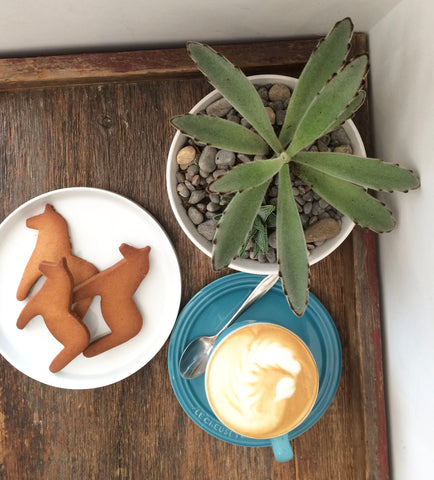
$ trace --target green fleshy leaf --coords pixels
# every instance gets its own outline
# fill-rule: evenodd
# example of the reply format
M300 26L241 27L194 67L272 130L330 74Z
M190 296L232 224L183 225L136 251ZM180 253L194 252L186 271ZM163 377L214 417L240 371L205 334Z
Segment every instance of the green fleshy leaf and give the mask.
M369 188L377 190L395 191L407 191L419 187L419 179L413 172L395 165L371 158L360 157L348 154L317 152L300 152L293 157L293 161L316 169L329 175Z
M367 55L360 55L354 59L335 75L316 96L306 111L299 124L287 152L290 157L315 140L325 134L338 118L359 90L362 82L367 72L368 64L368 59Z
M292 96L280 134L279 138L283 146L288 145L293 136L298 125L304 113L317 94L331 77L335 73L341 68L348 52L353 29L353 25L350 19L346 18L336 24L324 40L320 42L311 56L302 73Z
M229 171L210 184L209 189L213 192L223 192L225 193L241 191L262 184L273 177L280 169L283 164L282 160L279 157L274 159L257 161L239 165Z
M266 182L259 186L237 193L226 208L218 226L214 240L212 259L213 265L216 270L226 267L235 257L247 238L251 230L258 211L266 192L269 182Z
M282 151L282 147L276 135L263 105L262 101L255 88L242 72L224 57L208 46L194 42L190 42L187 47L191 57L210 82L229 102L256 130L277 154Z
M357 93L357 94L343 111L331 125L327 129L327 133L331 132L337 128L341 125L347 120L351 118L355 113L363 104L366 98L366 92L362 90Z
M276 226L276 215L273 211L267 219L267 226L270 228L275 228Z
M309 269L306 244L303 230L299 214L292 193L289 171L289 167L283 167L279 174L279 186L277 216L277 253L283 290L286 296L290 306L296 315L302 316L308 303Z
M219 148L241 153L257 155L264 155L268 153L270 149L267 143L259 136L252 131L238 124L220 118L202 115L189 115L178 116L172 119L172 124L184 134L200 142Z
M258 212L258 215L263 222L267 222L267 220L271 213L273 213L275 209L275 206L273 205L265 205L261 206Z
M390 231L395 227L396 223L390 211L380 202L367 193L365 189L348 182L326 174L308 166L293 162L293 166L295 174L306 183L312 187L321 197L355 222L363 227L368 228L378 233Z

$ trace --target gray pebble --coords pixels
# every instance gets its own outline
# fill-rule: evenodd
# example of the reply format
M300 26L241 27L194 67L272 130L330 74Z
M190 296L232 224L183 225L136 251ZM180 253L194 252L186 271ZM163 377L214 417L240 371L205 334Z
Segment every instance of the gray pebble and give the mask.
M237 159L243 163L247 163L251 162L251 158L248 155L244 154L238 154L237 157Z
M215 170L212 175L214 179L216 179L225 174L226 172L227 174L227 171L222 169L217 169L219 170Z
M266 254L266 258L269 264L270 263L275 263L276 261L276 252L274 248L269 248Z
M190 191L186 186L184 183L179 183L177 186L177 191L179 195L183 198L188 198L190 195Z
M210 193L209 196L210 201L216 204L219 204L221 199L220 200L220 195L217 193Z
M303 212L307 215L309 215L311 213L313 204L311 203L313 202L306 202L303 206Z
M220 207L221 208L219 204L211 202L210 201L207 205L207 210L208 212L212 212L214 213L220 211Z
M206 113L211 116L222 117L224 117L232 108L231 104L224 98L222 98L218 100L209 105L206 109Z
M192 204L196 204L198 203L205 198L206 194L207 193L203 190L196 190L192 192L189 198L189 203Z
M177 171L176 174L176 179L178 183L183 183L185 180L185 174L183 172L179 171Z
M251 125L245 118L241 118L240 124L245 127L250 129Z
M215 159L217 150L213 147L205 146L200 155L198 163L201 171L207 174L213 172L216 167L216 163Z
M277 240L276 231L272 231L268 236L268 245L273 248L277 248Z
M219 150L216 155L215 158L215 163L218 168L225 167L230 167L234 165L236 156L234 152L226 150Z
M286 111L284 110L277 110L276 112L275 123L280 126L284 124L284 122L286 115Z
M191 206L187 211L187 213L191 221L196 225L198 225L202 223L204 219L204 217L202 213L197 209L193 206Z
M350 144L350 140L343 127L339 127L339 128L330 133L331 138L331 142L333 146L342 145L348 145Z
M200 224L197 229L200 234L207 239L207 240L212 241L213 238L216 230L217 225L217 221L213 219L210 219Z
M266 254L264 252L260 251L259 252L257 258L257 260L261 263L266 263L267 261Z
M329 203L323 199L321 197L318 202L319 206L323 209L327 209L325 208L329 207Z

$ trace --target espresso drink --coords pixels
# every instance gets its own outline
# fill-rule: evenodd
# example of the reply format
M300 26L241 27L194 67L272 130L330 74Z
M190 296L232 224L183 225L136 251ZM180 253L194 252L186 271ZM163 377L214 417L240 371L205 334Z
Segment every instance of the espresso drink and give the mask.
M317 395L319 379L316 363L311 353L304 343L294 334L285 328L270 323L257 323L240 327L223 339L213 352L207 366L205 382L207 397L212 409L221 422L235 432L248 437L260 439L276 437L292 430L304 420L312 409Z

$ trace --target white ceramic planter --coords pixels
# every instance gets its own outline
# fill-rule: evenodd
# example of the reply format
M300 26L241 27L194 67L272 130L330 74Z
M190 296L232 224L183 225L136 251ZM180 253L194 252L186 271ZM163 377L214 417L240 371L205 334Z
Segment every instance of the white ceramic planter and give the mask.
M170 203L176 218L181 227L192 242L203 252L211 258L212 246L211 242L198 233L196 228L189 218L176 189L177 185L176 176L177 167L176 156L178 151L185 145L186 137L178 131L175 135L169 151L166 173L167 186ZM312 265L324 258L332 252L344 241L354 228L354 224L348 217L344 216L340 233L335 237L326 241L321 245L310 252L309 264ZM277 272L277 264L261 263L255 260L236 258L229 266L235 270L255 274L267 274ZM293 90L298 80L294 78L280 75L255 75L248 78L256 85L262 85L278 83L285 84ZM365 149L361 138L353 122L349 120L343 126L351 142L354 155L366 156ZM215 90L206 96L193 107L190 113L197 113L203 110L209 105L221 97L220 93Z

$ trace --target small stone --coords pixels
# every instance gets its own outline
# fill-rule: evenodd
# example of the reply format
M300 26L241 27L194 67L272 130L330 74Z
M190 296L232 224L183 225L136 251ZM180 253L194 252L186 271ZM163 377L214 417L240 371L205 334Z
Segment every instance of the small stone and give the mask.
M274 231L268 235L268 245L273 248L277 248L277 238L276 231Z
M185 174L183 172L179 171L177 171L176 174L176 179L178 183L183 183L185 180Z
M183 198L188 198L190 195L190 191L186 186L184 183L181 183L177 185L177 191L179 195Z
M303 196L303 199L308 202L312 202L313 200L313 194L312 190L307 191Z
M245 118L241 118L240 124L245 127L250 129L251 125Z
M294 197L299 196L300 193L298 188L296 187L292 187L292 193Z
M220 211L221 206L217 203L209 202L207 205L207 210L208 212L212 212L214 213Z
M231 167L235 164L235 160L236 156L234 152L226 150L219 150L216 155L215 159L215 163L218 168L225 167Z
M318 202L319 206L323 209L327 209L325 208L329 207L329 203L323 199L321 197Z
M188 190L193 191L195 190L195 188L190 181L186 180L184 184L188 189Z
M216 179L223 175L227 173L227 171L222 169L217 169L219 170L215 170L212 175L214 180L215 179Z
M348 136L343 127L339 127L339 128L330 133L331 138L331 142L333 146L342 145L348 145L350 144L350 140Z
M284 110L279 110L277 111L276 112L275 123L280 126L284 124L285 117L286 115L286 111Z
M307 214L305 215L310 215L312 211L312 206L313 206L312 202L306 202L303 206L303 213Z
M217 193L210 193L209 196L210 201L216 204L219 204L220 200L220 195Z
M198 210L202 213L205 213L206 211L206 204L200 202L195 205Z
M266 254L266 258L269 264L270 263L275 263L276 261L276 252L274 248L268 248L268 250Z
M209 241L212 241L216 230L217 225L217 221L213 219L210 219L200 224L197 228L198 232Z
M200 175L195 175L191 180L192 185L196 187L200 185L201 183L201 179Z
M198 225L202 223L204 219L204 217L202 213L196 208L193 206L191 206L187 211L187 213L191 221L196 225Z
M274 84L270 89L268 93L268 94L270 101L284 101L289 99L291 94L290 90L286 85L282 84Z
M275 123L275 119L276 115L274 111L271 107L265 107L266 112L271 124L274 125Z
M228 114L228 113L232 108L231 104L224 98L222 98L218 100L209 105L206 109L207 116L208 115L218 117L223 117Z
M199 169L198 165L194 164L191 164L187 169L186 174L192 177L193 177L199 173Z
M351 145L339 145L334 148L334 152L339 153L348 154L352 154L353 152Z
M269 107L271 107L276 114L278 112L276 111L282 110L284 109L282 101L273 101L275 102L270 102Z
M237 159L243 163L248 163L252 160L251 159L248 155L244 154L237 154Z
M194 160L196 155L196 151L194 147L190 146L186 146L179 150L177 154L176 160L181 169L185 170Z
M324 144L328 146L330 142L331 138L332 137L328 134L325 135L320 138L320 139Z
M205 146L199 158L198 164L200 169L204 174L208 174L212 172L216 169L216 164L215 159L217 150L213 147Z
M319 152L329 152L331 151L327 144L325 143L320 139L316 142Z
M268 89L265 87L259 87L257 90L257 91L259 95L262 100L268 102L269 98L269 96Z
M236 113L229 113L227 116L227 120L237 124L240 124L241 119L239 115Z
M203 190L196 190L192 192L189 198L189 203L193 205L198 203L205 198L206 194L207 193Z
M257 259L259 262L260 263L266 263L267 261L266 255L263 251L259 251L258 254Z
M331 218L327 218L322 220L319 220L315 223L307 228L304 233L305 233L306 242L311 243L323 241L334 237L339 234L340 230L340 226L338 222Z
M255 155L253 159L255 161L260 161L267 160L268 157L266 155L262 155L258 154L259 155Z

